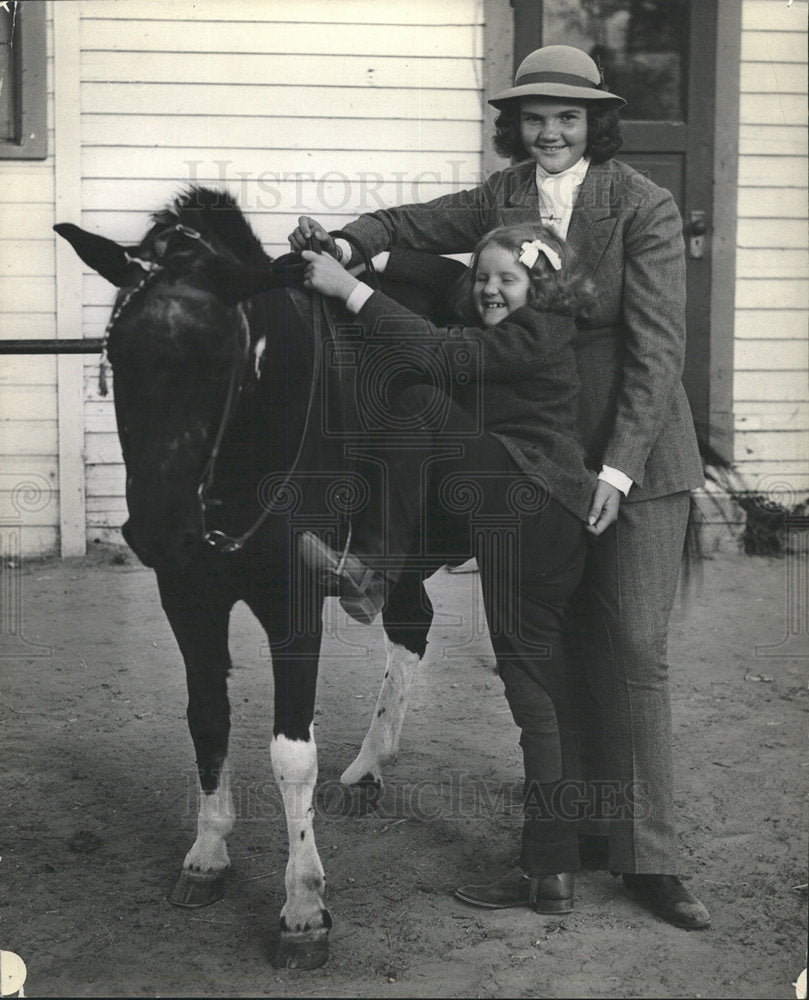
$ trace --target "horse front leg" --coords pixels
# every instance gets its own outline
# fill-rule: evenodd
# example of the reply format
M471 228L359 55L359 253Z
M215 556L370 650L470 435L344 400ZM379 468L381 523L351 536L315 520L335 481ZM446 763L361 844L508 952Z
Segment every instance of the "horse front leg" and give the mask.
M308 593L297 602L296 617L285 611L296 590L291 586L285 595L275 594L261 601L248 596L247 601L266 631L270 642L275 687L273 736L270 751L273 772L281 794L286 817L288 840L288 860L285 877L286 899L280 915L280 939L272 961L276 967L303 970L315 969L325 963L328 957L328 933L332 923L330 914L323 901L325 878L315 839L313 797L318 774L317 751L313 730L316 685L322 626L321 617L322 595ZM288 635L289 622L298 622L296 634Z
M161 598L185 661L188 692L187 719L196 754L198 802L196 839L186 855L180 875L169 898L173 905L191 908L209 905L220 899L224 891L225 874L230 865L226 840L234 825L235 813L231 796L227 756L230 723L227 680L230 664L227 639L230 604L204 598L202 589L180 588L171 581L159 578Z
M315 969L328 959L328 933L332 923L328 909L324 906L325 874L315 843L313 798L317 775L317 750L311 726L307 738L290 738L283 733L275 732L271 745L271 758L274 774L283 799L287 825L289 854L285 877L286 899L280 918L280 939L274 962L277 967Z
M403 724L409 701L409 695L413 680L426 649L427 639L433 616L432 605L423 587L421 570L405 568L390 593L383 613L386 653L386 669L371 723L358 755L342 774L341 782L353 788L351 810L362 814L375 808L383 791L383 767L396 759Z

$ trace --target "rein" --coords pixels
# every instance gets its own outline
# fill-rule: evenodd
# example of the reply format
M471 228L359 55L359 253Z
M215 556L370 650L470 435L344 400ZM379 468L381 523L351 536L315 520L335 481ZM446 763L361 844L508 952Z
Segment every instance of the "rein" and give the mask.
M216 464L225 434L234 416L243 387L245 373L249 360L251 342L249 325L243 308L240 304L237 308L240 318L241 352L234 360L230 370L226 400L210 455L197 490L201 513L203 539L220 551L235 551L228 546L233 545L240 548L247 536L237 540L231 539L218 531L208 532L206 525L206 513L209 507L218 502L209 500L207 494L213 481ZM256 524L249 534L258 528Z
M215 464L223 436L235 410L235 402L231 398L234 387L233 374L236 370L233 366L225 410L215 442L214 448L198 491L201 509L203 532L203 540L219 553L228 554L239 551L258 531L274 510L270 499L261 514L243 534L235 538L217 530L208 530L206 524L206 510L211 504L205 495L213 479ZM312 317L314 345L313 368L303 426L294 458L277 494L283 496L299 464L306 441L322 368L323 346L322 323L325 319L329 337L336 342L337 333L331 311L326 301L319 293L311 292L313 311ZM287 285L293 274L301 281L307 265L303 264L298 254L289 253L274 261L272 271L280 277L285 275ZM345 238L357 251L374 286L378 288L378 283L371 260L364 247L351 234L338 230L329 235ZM241 389L240 383L235 393L236 400ZM351 535L351 530L349 525L349 542Z
M212 453L198 490L202 520L202 539L219 553L229 554L240 550L258 531L273 511L272 502L268 501L260 515L243 534L235 538L219 530L207 530L206 512L211 503L207 498L206 493L213 479L215 465L222 439L235 411L235 400L231 403L231 395L235 385L234 374L237 368L233 365L226 404ZM326 318L330 332L333 336L333 324L324 301L318 293L312 293L314 350L312 374L303 426L294 459L278 492L283 496L300 460L306 439L317 390L322 362L321 309ZM236 401L241 390L244 374L243 369L240 382L235 392Z

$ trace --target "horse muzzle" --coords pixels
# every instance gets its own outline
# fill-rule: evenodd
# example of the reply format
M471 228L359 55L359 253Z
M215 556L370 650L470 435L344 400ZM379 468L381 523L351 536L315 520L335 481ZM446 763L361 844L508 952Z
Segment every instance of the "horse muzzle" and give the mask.
M126 542L135 554L144 565L157 571L180 571L186 569L193 559L203 551L201 533L188 529L181 529L162 539L151 532L139 530L131 518L122 526L122 533Z

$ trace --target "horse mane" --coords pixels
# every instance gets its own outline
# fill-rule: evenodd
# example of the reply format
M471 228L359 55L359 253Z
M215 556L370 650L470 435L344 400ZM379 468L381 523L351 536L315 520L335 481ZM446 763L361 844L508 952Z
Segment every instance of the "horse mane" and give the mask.
M267 261L271 259L264 250L260 241L245 218L236 201L228 192L192 185L176 196L168 207L152 215L153 226L163 228L180 224L195 230L208 242L228 252L241 262Z

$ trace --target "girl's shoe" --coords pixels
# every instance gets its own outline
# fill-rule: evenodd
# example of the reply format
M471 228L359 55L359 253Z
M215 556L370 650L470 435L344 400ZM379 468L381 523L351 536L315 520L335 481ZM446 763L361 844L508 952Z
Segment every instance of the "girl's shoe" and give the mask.
M314 534L308 531L302 533L299 544L302 560L307 567L323 585L327 594L339 597L341 606L353 619L363 624L371 624L383 608L385 600L385 581L383 575L367 566L356 556L348 552L338 553Z

